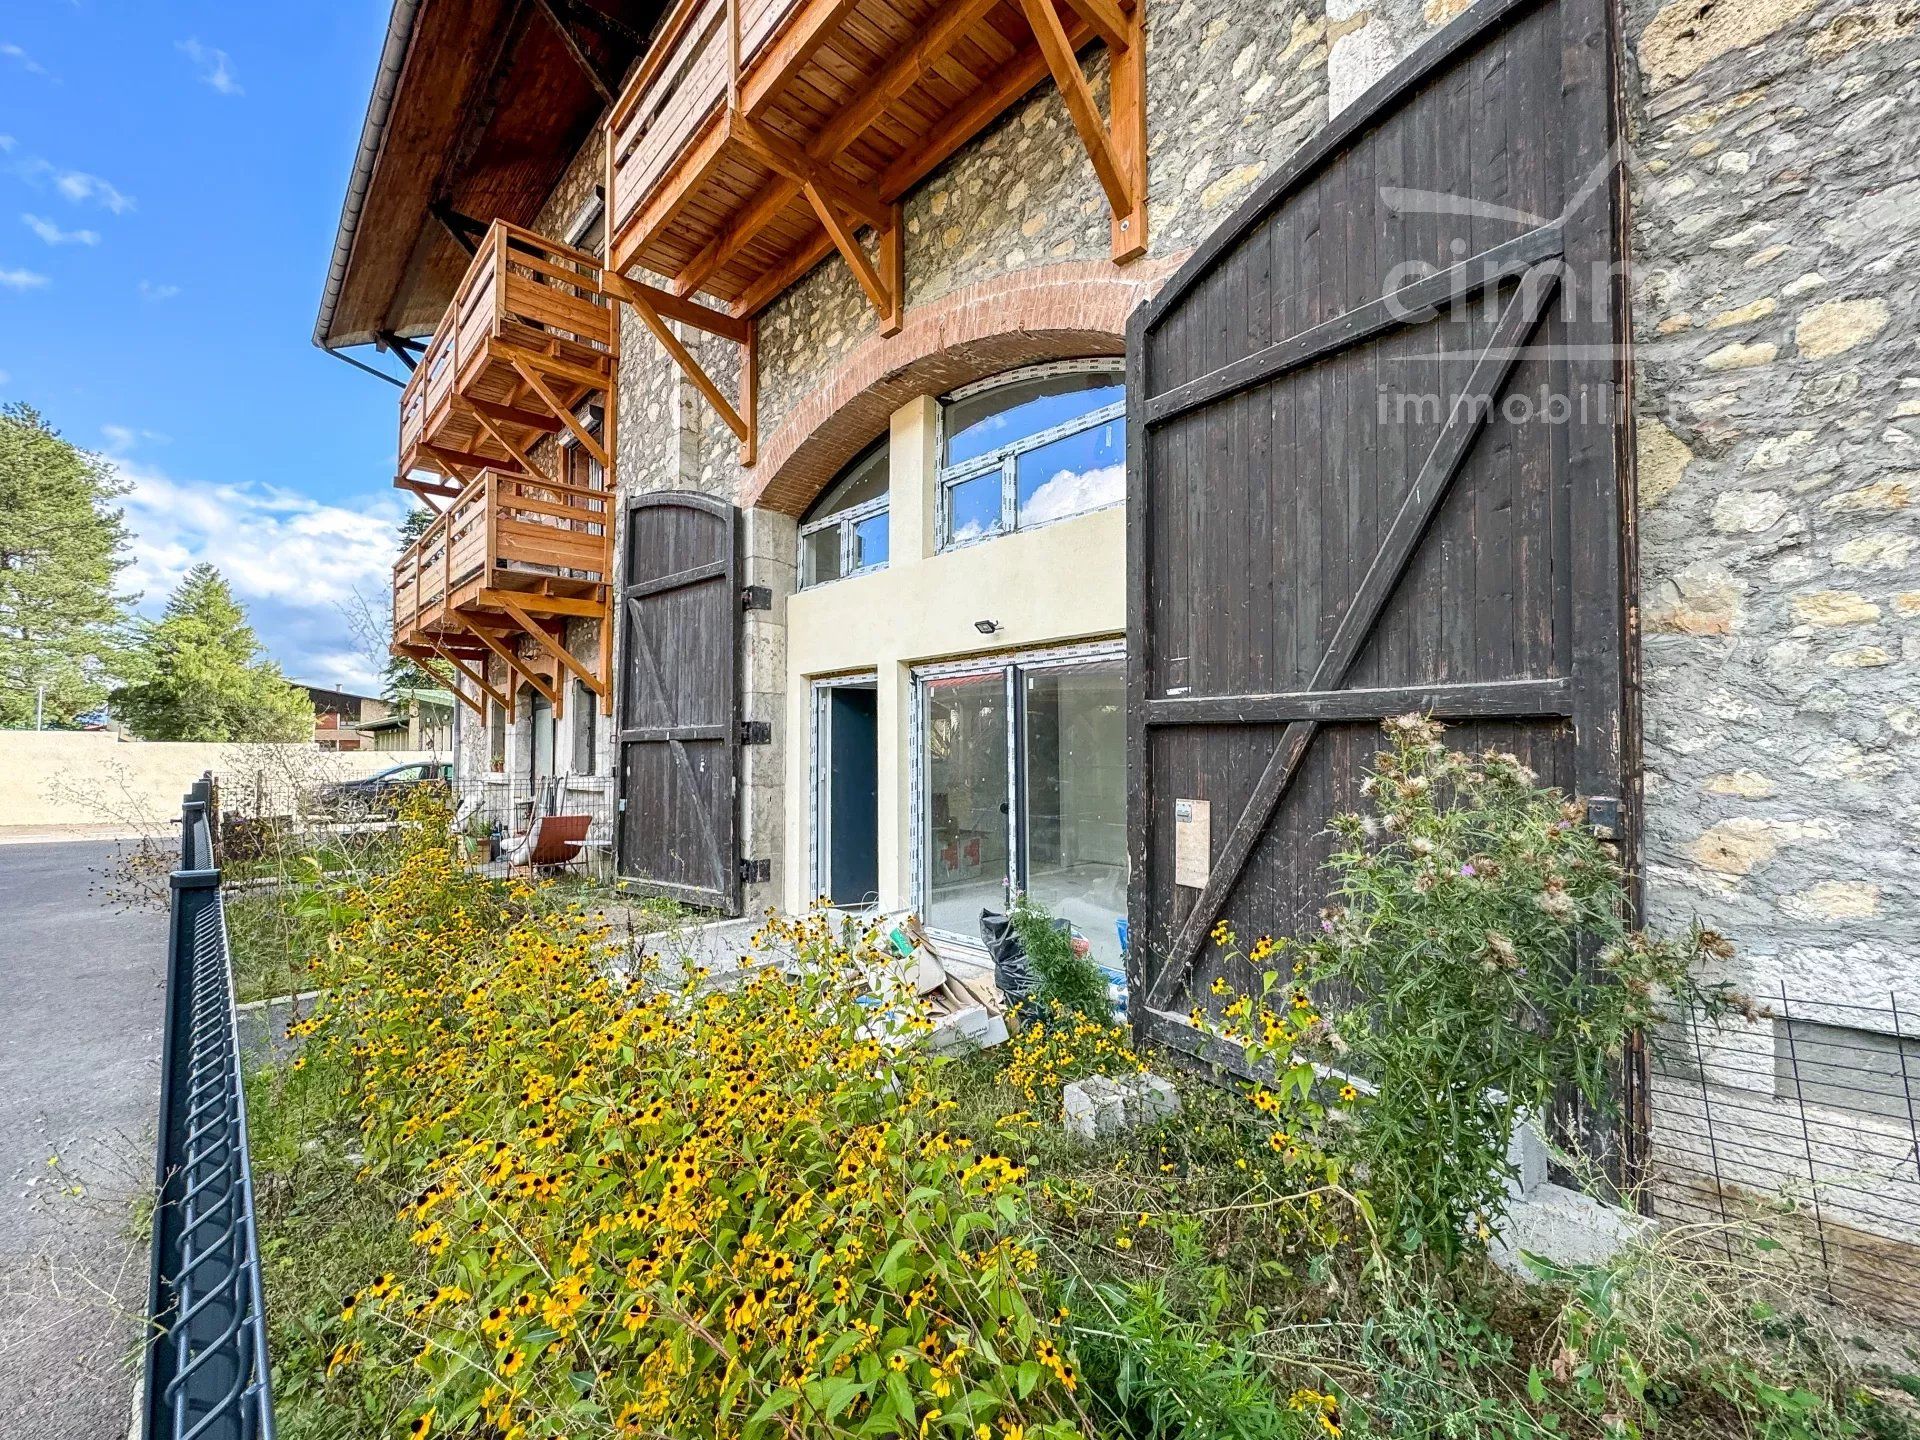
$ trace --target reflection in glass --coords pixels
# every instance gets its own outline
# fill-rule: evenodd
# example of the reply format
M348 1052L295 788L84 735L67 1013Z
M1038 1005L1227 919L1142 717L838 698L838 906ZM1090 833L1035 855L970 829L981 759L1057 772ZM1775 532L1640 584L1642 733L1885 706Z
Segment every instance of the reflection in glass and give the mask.
M947 402L944 415L946 438L941 463L944 467L958 465L1120 401L1125 390L1117 372L1109 370L1075 371L1030 377Z
M887 563L889 548L889 514L885 510L879 513L851 523L852 537L851 569L858 570Z
M1116 418L1096 427L1065 437L1017 457L1017 525L1023 528L1121 502L1125 496L1124 422Z
M1066 919L1091 942L1095 960L1119 967L1117 922L1126 912L1125 696L1123 663L1114 661L1063 669L1023 671L1024 850L1027 892L1054 915Z
M841 532L839 527L831 527L802 536L802 566L801 585L807 586L838 578L841 572Z
M925 839L927 913L923 918L931 927L977 938L980 911L1005 909L1009 854L1008 777L1008 712L1004 672L929 680L924 686L923 743L926 748L927 797Z
M949 507L948 543L964 542L998 531L1001 527L1001 472L996 469L949 487L947 494Z

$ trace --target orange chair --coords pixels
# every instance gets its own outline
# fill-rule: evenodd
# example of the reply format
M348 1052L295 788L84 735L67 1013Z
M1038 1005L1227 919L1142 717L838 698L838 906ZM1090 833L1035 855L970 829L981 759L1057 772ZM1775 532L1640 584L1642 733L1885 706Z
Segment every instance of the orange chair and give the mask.
M530 874L539 869L552 868L570 863L579 857L591 823L591 817L586 815L537 815L524 834L513 839L503 857L507 863L509 876L518 868L525 868Z

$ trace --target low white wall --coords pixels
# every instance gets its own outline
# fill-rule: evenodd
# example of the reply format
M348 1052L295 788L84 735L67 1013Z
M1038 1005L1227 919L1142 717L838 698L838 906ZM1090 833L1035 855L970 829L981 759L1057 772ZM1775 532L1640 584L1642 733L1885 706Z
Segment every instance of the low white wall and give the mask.
M157 833L178 813L183 793L204 773L211 770L222 783L227 808L251 811L255 795L277 810L302 786L369 775L404 762L436 758L424 752L330 752L311 744L228 744L126 741L107 733L0 731L0 827L51 827L110 824Z

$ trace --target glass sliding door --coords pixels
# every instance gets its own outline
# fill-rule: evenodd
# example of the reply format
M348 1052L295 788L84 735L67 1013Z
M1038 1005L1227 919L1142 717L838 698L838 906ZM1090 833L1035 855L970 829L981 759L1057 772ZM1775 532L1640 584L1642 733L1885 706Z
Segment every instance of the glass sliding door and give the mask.
M1007 906L1011 856L1009 762L1010 712L1005 671L998 669L981 674L944 677L924 681L921 738L925 779L922 852L925 864L925 922L937 929L977 939L981 910L1001 911Z
M1119 957L1116 923L1126 911L1124 662L1111 662L1021 671L1021 770L1024 794L1021 854L1026 892L1056 916L1067 920L1092 943L1095 957L1117 965Z
M978 944L980 911L1002 912L1022 890L1089 939L1096 959L1118 964L1117 920L1126 913L1124 660L1111 649L1087 655L1038 655L921 677L917 764L921 776L915 839L921 860L919 906L929 927Z

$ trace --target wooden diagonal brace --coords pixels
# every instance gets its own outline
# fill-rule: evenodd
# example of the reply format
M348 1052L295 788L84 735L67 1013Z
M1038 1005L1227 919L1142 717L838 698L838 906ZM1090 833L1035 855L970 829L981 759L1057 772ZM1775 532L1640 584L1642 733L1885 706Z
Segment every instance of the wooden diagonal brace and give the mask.
M485 700L469 694L456 677L450 677L440 672L436 667L438 662L430 663L426 657L435 653L429 650L425 655L414 652L420 647L406 647L394 646L394 651L413 660L420 670L432 678L475 713L476 718L485 721Z
M469 680L490 700L505 713L510 724L514 718L514 706L510 696L503 696L488 683L483 675L471 669L438 639L429 637L429 643L432 649L448 662L457 673Z
M548 700L555 708L556 715L560 713L563 701L557 689L548 685L543 677L526 665L521 659L486 630L476 627L469 630L487 648L500 658L512 674L516 675Z
M395 486L408 491L424 499L437 511L443 511L445 502L456 499L461 492L459 488L453 486L437 485L405 475L395 478Z
M580 422L572 410L564 406L551 389L532 367L517 356L509 356L509 363L520 377L554 413L576 439L600 465L603 471L611 473L614 467L608 452L596 435Z
M633 307L636 314L742 444L742 465L753 465L757 449L755 368L757 363L756 325L750 320L742 356L741 405L737 409L677 336L673 333L648 292L651 287L630 284L624 288L615 287L613 291Z
M901 269L896 253L903 243L900 206L891 206L889 224L876 230L883 268L891 272L892 284L870 261L852 230L838 214L830 198L813 182L803 185L803 192L880 317L882 336L899 332L903 322L903 306L899 280Z
M505 602L503 608L519 625L597 696L605 696L606 688L604 682L596 677L554 637L552 633L517 605Z
M509 438L499 424L484 413L467 407L481 426L512 458L519 467L533 478L544 480L554 479L534 463L525 449ZM465 404L463 399L456 397L455 404Z
M1112 258L1118 263L1138 257L1146 249L1146 155L1144 0L1136 0L1132 14L1123 14L1115 5L1090 0L1067 0L1077 14L1108 39L1111 57L1111 122L1101 117L1054 0L1021 0L1020 4L1090 158L1113 215ZM1124 43L1116 46L1111 31L1117 32Z

